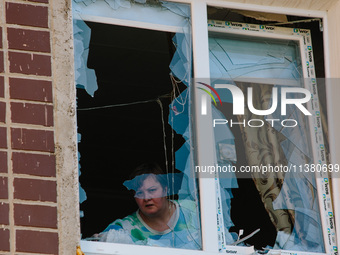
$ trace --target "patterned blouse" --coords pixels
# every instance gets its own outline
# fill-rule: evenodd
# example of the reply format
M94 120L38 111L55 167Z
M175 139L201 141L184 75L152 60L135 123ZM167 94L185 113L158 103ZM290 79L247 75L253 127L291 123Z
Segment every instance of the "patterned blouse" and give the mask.
M109 242L132 243L142 245L165 247L170 247L186 249L195 249L193 250L201 249L201 239L197 206L195 202L191 200L181 200L179 201L170 201L176 205L176 209L168 223L169 229L162 231L155 230L146 224L139 214L139 210L129 215L122 219L117 219L106 228L103 233L106 237L105 241ZM118 239L117 236L121 236Z

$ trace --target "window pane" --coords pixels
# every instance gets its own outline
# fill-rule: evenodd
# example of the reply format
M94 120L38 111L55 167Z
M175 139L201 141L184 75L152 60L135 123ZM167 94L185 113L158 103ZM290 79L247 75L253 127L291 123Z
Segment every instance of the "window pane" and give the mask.
M93 4L83 1L77 2L74 9L77 18L74 22L78 130L79 134L80 178L81 226L82 238L87 240L190 249L201 249L201 239L198 203L197 184L191 173L192 167L191 124L189 120L189 108L190 96L188 87L191 83L191 58L190 5L166 3L159 4L143 4L125 1L100 1ZM102 23L102 17L137 21L122 26ZM78 19L87 15L100 15L96 22ZM168 18L166 24L159 18L163 16ZM136 10L139 10L140 17L136 16Z
M324 252L323 233L319 204L315 173L306 171L294 170L300 166L311 165L319 161L313 154L313 145L310 138L311 132L309 110L305 103L309 101L311 92L305 89L303 68L299 41L268 38L227 33L211 32L209 38L211 85L216 91L215 102L212 101L212 111L216 149L216 161L221 170L217 179L221 204L222 214L219 220L220 225L221 249L225 249L225 244L254 245L256 249L268 248L312 252ZM287 99L301 104L286 104ZM242 237L237 236L244 231ZM241 102L238 107L236 102Z

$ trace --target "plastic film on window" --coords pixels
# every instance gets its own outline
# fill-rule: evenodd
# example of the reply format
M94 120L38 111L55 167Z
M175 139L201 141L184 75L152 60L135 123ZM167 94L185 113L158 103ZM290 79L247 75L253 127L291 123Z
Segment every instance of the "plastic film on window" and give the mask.
M234 171L229 171L228 175L219 171L221 200L224 214L225 243L231 245L239 239L236 234L238 226L232 222L242 221L233 212L233 192L239 194L237 182L243 182L242 178L250 178L257 191L264 208L276 233L276 239L267 243L267 248L314 252L324 252L323 233L321 222L324 213L319 206L319 201L315 173L306 171L294 171L297 167L312 164L317 160L313 155L310 120L308 114L311 109L306 103L311 95L305 90L295 90L290 88L305 88L305 83L308 83L305 64L299 41L279 39L264 37L249 36L245 33L225 33L216 31L222 26L210 20L209 26L218 28L212 29L209 35L210 75L210 85L215 88L222 104L211 103L216 148L216 161L219 166L227 164L234 167ZM239 93L243 95L244 105L241 113L235 114L235 95L219 84L226 84L234 87ZM253 245L260 250L266 246L256 247L256 242L251 238L237 245ZM299 107L293 104L283 104L284 99L303 102ZM261 230L254 237L269 239ZM239 30L250 30L248 25L239 23ZM230 22L222 22L229 31L233 30ZM245 235L256 229L250 228L245 230ZM220 181L223 176L231 178L224 182ZM261 32L261 26L257 26L254 30ZM262 219L254 217L254 221ZM228 232L232 238L228 240ZM266 110L266 114L260 113Z

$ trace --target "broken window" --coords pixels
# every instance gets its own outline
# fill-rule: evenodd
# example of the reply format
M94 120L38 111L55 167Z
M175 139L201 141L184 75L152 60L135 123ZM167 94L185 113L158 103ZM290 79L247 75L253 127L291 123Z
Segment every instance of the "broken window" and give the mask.
M256 174L228 171L213 175L215 190L205 190L197 185L197 167L196 163L202 161L195 153L194 140L200 140L191 121L196 119L199 112L192 111L191 104L199 104L191 99L191 92L195 95L197 86L207 92L205 100L212 103L207 113L212 115L214 122L208 124L214 133L215 165L238 171L241 167L277 166L294 167L314 164L318 158L324 164L327 154L321 149L316 156L314 136L327 149L327 142L322 131L326 126L317 126L317 131L301 109L313 110L313 121L319 104L318 93L313 91L312 105L302 104L300 108L287 104L284 120L282 114L281 98L284 94L287 99L303 101L306 94L299 94L296 98L290 93L283 94L286 88L318 88L320 83L316 82L309 30L290 29L286 30L270 26L209 20L210 80L193 80L192 64L198 66L197 60L192 60L190 5L160 1L92 0L74 0L74 30L79 142L81 231L83 240L99 240L90 254L105 250L107 245L100 246L103 241L111 242L192 249L202 249L200 223L212 222L217 225L218 240L216 244L212 233L204 233L203 241L211 248L212 239L217 251L249 254L257 250L265 249L324 252L336 248L334 226L329 226L329 236L327 232L327 225L332 223L332 215L325 216L324 209L332 213L330 194L322 198L323 187L327 187L328 178L316 179L314 172L299 171L298 176L280 171L272 173ZM138 208L134 201L146 196L146 181L152 183L162 177L144 176L140 185L135 186L129 176L136 166L149 161L158 163L165 172L166 185L162 185L162 197L166 194L168 201L175 201L168 207L188 209L181 219L189 227L183 232L163 233L160 239L149 238L134 240L137 235L118 229ZM244 108L242 114L233 114L235 97L224 88L218 88L218 84L226 84L236 87L251 108ZM200 203L205 213L204 218L200 219L198 192L207 194L218 201L215 208L205 208L204 202ZM229 16L230 11L208 7L210 17ZM277 108L265 116L252 113ZM172 217L168 226L173 230ZM243 17L255 14L243 13ZM286 31L281 35L277 30Z
M95 1L76 1L74 5L74 28L77 99L77 111L79 143L81 231L83 240L123 243L191 249L201 249L200 224L198 204L197 184L192 172L193 159L191 139L190 104L191 59L190 6L165 2ZM167 207L168 214L172 216L167 224L168 228L162 231L154 228L142 216L148 215L138 201L142 200L139 194L155 188L161 183L162 197L146 197L161 203L147 204L145 208ZM160 175L151 173L135 186L127 185L141 176L130 177L133 169L147 162L157 163L164 173ZM159 182L159 176L164 176L165 183ZM122 17L126 22L121 22Z
M325 253L325 244L332 249L335 245L335 234L334 229L330 194L325 188L328 184L328 171L314 171L327 163L324 145L322 127L317 124L320 112L311 41L309 30L304 30L210 20L209 25L210 31L209 38L210 70L211 78L209 82L196 80L201 89L211 88L212 101L211 110L215 140L216 158L216 180L218 208L222 208L222 214L218 216L220 250L230 249L227 245L253 245L257 249L277 249ZM299 90L305 87L309 90ZM300 102L295 105L291 102Z

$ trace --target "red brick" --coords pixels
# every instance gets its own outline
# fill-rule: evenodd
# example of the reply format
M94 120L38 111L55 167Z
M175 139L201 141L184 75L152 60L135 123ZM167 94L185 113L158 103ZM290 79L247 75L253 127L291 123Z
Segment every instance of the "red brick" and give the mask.
M24 150L41 151L54 152L54 135L53 131L38 130L24 129L16 128L12 128L11 130L12 142L12 148L15 149Z
M43 6L37 6L25 4L10 3L6 3L6 22L9 24L15 24L29 26L38 27L42 27L47 28L48 26L48 8Z
M17 174L26 174L38 176L51 177L56 177L56 163L54 155L43 155L39 154L23 153L13 152L12 156L13 168L13 172Z
M9 239L10 237L10 233L8 229L0 229L0 237L1 235L0 242L0 251L10 251L10 243Z
M0 76L0 97L2 97L3 99L4 95L4 77Z
M27 53L9 52L10 70L11 73L18 73L35 75L50 76L51 76L51 60L50 56L34 54L33 53L29 54Z
M0 177L0 199L8 199L8 179L5 177Z
M12 121L14 123L21 123L38 125L49 126L53 126L53 106L49 105L36 104L24 103L11 103ZM0 112L0 122L1 120L1 111ZM1 105L0 104L0 108L1 110Z
M49 32L45 31L37 31L24 29L8 28L8 43L9 49L24 50L30 51L45 52L50 52L50 37Z
M38 227L53 228L57 228L57 211L56 207L46 206L33 205L29 205L15 204L14 207L14 221L16 226L27 226Z
M6 121L6 103L4 102L0 102L0 122L1 122L5 123Z
M48 102L52 102L52 84L50 81L36 80L25 79L15 78L11 78L9 79L10 89L10 95L11 99L17 99L37 101Z
M0 203L0 224L9 225L9 205L5 203Z
M57 193L56 192L56 182L54 181L41 180L31 179L19 178L15 178L14 183L14 198L19 199L26 200L41 201L56 202Z
M4 72L4 62L3 51L0 51L0 71L1 73Z
M0 173L7 173L8 171L7 157L7 153L5 152L0 151Z
M0 127L0 148L7 148L7 129L4 127Z
M19 252L35 253L52 254L58 254L58 233L45 232L25 230L16 230L16 251Z
M3 46L2 33L2 27L0 27L0 48L4 47Z

